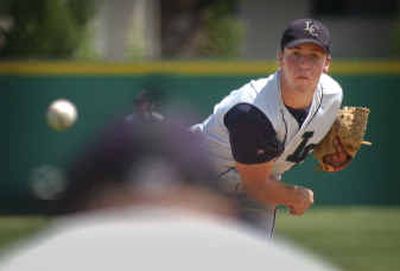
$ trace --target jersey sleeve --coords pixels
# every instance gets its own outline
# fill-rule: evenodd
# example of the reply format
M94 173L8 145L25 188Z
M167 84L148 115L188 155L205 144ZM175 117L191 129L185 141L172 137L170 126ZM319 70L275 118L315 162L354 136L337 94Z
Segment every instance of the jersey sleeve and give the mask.
M230 143L233 157L238 162L245 164L255 164L267 162L280 155L283 151L283 145L277 138L276 133L268 117L256 107L250 104L242 103L234 106L224 115L224 123L229 132Z

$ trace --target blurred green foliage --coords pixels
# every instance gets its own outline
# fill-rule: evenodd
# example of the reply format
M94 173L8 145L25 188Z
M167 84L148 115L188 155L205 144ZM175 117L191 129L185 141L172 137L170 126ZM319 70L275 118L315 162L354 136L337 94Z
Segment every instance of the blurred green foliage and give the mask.
M389 48L392 50L392 54L396 57L400 57L400 19L397 19L394 24L392 37L393 39L392 48Z
M235 0L220 0L207 7L204 18L204 29L206 37L200 45L199 51L201 56L218 57L234 57L239 55L244 37L244 28L242 23L234 14L237 1Z
M68 58L73 56L75 51L78 50L84 40L88 23L90 19L95 12L94 0L87 0L83 1L77 0L8 0L0 4L2 11L12 17L13 25L10 30L5 31L5 46L1 52L1 57L14 58Z
M167 58L232 58L240 56L241 51L244 38L244 26L238 15L240 0L195 0L187 2L178 0L160 0L161 4L161 41L162 57Z

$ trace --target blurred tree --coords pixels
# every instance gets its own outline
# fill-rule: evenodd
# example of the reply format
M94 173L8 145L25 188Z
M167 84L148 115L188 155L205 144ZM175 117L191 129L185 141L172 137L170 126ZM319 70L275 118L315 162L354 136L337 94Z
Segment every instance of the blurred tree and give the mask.
M241 22L235 16L234 12L237 5L237 0L219 0L212 4L205 10L204 19L204 26L205 38L199 43L199 54L203 56L234 57L239 55L244 35L244 28Z
M3 7L7 5L8 13L13 18L13 24L12 28L4 33L5 39L5 46L0 53L2 57L13 58L67 58L73 56L74 52L78 49L84 39L88 23L95 11L94 0L87 0L83 1L77 0L5 0Z
M399 56L400 58L400 19L396 19L396 21L394 22L392 38L393 40L391 48L390 48L393 55L394 56L398 58Z
M244 26L235 14L240 0L161 0L161 41L162 53L163 57L235 57L239 55L244 35Z

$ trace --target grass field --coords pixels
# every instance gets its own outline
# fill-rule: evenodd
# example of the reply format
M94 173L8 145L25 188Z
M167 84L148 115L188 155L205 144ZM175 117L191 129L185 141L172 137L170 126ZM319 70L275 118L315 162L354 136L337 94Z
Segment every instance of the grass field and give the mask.
M312 210L302 217L295 217L285 214L281 214L277 221L277 236L284 236L288 239L294 241L309 250L313 253L319 255L344 270L355 271L368 270L387 271L400 270L400 208L368 208L343 207L339 208L318 208Z
M0 216L0 251L6 250L8 246L17 241L22 240L37 231L46 226L48 220L44 218L35 216Z
M278 215L276 237L283 237L292 241L327 260L345 271L370 271L374 270L383 271L400 270L400 208L366 208L343 207L339 208L316 208L309 211L304 217L294 217L282 212ZM0 251L6 251L11 244L28 236L46 226L47 220L40 217L0 217Z

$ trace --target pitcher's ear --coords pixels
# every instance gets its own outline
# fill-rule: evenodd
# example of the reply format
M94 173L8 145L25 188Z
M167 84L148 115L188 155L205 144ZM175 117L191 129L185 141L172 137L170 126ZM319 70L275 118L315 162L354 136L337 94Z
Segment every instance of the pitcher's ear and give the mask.
M280 61L281 61L281 60L283 56L283 51L282 50L278 50L277 53L277 60Z
M328 55L325 61L325 66L324 64L323 71L324 73L328 73L329 71L330 66L331 62L331 57L332 56Z
M277 53L277 60L279 64L281 64L283 57L283 51L279 50Z

